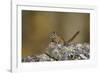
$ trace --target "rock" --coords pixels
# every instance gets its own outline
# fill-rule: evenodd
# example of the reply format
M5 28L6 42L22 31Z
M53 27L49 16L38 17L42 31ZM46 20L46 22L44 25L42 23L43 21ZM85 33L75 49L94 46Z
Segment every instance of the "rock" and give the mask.
M51 42L44 53L40 55L32 56L27 56L27 57L22 59L23 62L32 62L47 61L56 61L71 60L86 60L90 58L90 45L87 43L69 43L69 44L64 46L60 44L56 44L52 42Z

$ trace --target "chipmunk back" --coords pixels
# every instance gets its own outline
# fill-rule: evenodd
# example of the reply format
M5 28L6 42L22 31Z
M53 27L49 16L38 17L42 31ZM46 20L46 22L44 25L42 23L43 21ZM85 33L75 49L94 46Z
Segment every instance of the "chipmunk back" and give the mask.
M64 40L65 39L61 36L57 35L57 33L56 32L52 32L50 36L51 42L53 42L57 44L66 45L66 43L70 43L79 33L81 31L77 31L68 41Z

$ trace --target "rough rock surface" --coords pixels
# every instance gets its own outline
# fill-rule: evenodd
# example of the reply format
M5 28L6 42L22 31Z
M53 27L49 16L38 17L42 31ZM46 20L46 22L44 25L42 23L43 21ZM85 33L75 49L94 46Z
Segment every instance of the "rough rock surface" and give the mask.
M22 62L32 62L47 61L62 61L67 60L65 61L70 60L86 60L90 58L90 47L89 43L68 43L68 44L64 46L60 44L56 44L52 42L51 42L46 49L46 50L43 54L34 56L28 56L22 59Z

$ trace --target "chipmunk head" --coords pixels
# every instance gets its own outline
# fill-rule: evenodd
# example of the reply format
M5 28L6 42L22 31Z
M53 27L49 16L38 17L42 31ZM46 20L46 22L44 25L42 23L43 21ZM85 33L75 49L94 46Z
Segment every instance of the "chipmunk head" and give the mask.
M52 32L53 33L50 33L49 37L51 38L49 39L53 39L57 37L57 33L56 32Z

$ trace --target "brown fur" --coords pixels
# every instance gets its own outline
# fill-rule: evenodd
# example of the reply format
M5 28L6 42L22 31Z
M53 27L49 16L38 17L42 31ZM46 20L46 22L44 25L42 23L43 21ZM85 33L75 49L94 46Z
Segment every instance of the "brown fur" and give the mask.
M63 37L62 37L58 35L57 34L56 32L52 32L50 37L52 42L53 42L57 44L66 45L66 42ZM79 31L75 33L72 38L67 41L67 43L71 43L69 42L73 41L74 38L78 35L80 31Z

